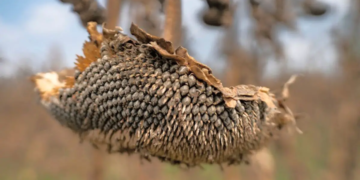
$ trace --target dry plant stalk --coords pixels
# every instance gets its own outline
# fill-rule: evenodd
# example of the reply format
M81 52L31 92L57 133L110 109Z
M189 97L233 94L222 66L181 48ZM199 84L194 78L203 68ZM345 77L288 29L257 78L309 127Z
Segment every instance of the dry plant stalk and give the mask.
M107 0L106 9L107 9L107 13L106 18L107 18L106 22L106 26L110 27L114 27L117 26L119 20L120 12L122 1L120 0Z
M181 4L181 0L170 0L172 1L167 1L165 2L166 6L166 14L164 32L163 38L167 39L177 46L181 44L181 38L182 40L181 34L182 30L182 26L181 9L182 11Z
M267 88L250 85L240 85L232 87L224 87L207 66L198 62L188 54L186 48L180 47L174 50L172 43L164 39L149 34L132 23L131 32L138 40L132 39L121 32L121 27L114 30L103 28L103 34L96 32L96 23L90 22L88 26L90 41L84 44L84 57L79 56L77 61L75 74L69 73L69 77L64 78L58 72L39 73L33 77L36 89L40 94L42 105L62 124L80 135L80 139L89 141L98 148L105 149L109 152L130 153L137 153L143 158L156 157L163 161L191 166L195 166L204 163L220 163L238 164L255 151L260 149L266 145L282 127L290 122L294 122L294 118L289 108L284 105L284 99L277 99Z

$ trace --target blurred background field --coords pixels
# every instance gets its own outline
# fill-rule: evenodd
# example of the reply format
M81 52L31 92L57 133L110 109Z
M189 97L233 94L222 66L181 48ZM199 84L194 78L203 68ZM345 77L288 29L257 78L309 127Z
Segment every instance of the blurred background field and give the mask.
M78 180L83 179L130 180L135 179L158 180L177 179L238 180L243 179L268 180L360 180L360 45L360 0L240 0L236 1L174 0L97 0L36 0L32 1L4 0L0 2L0 137L0 180ZM60 126L39 104L29 78L32 74L42 71L56 70L73 66L77 54L81 55L82 44L88 38L83 23L89 20L106 21L108 26L119 25L129 34L129 26L133 21L152 34L166 37L179 45L185 46L196 59L210 66L225 85L252 84L269 87L276 92L281 89L282 84L293 74L303 74L290 88L290 98L287 103L299 117L298 126L304 133L300 134L285 130L278 139L252 159L250 164L231 167L204 164L203 168L185 169L155 161L151 163L141 162L137 155L106 154L96 151L87 143L80 143L78 137L69 130ZM214 1L223 2L224 6L217 5L208 7Z

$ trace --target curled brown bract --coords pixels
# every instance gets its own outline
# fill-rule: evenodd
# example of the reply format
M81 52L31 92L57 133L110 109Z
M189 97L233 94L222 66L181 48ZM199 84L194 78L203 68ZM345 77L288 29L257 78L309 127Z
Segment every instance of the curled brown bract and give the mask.
M84 45L83 46L83 50L84 56L77 55L76 65L76 69L80 71L84 71L91 63L96 61L97 59L101 57L100 51L100 47L103 40L103 35L98 32L96 28L97 24L94 22L89 22L87 26L87 30L89 34L89 37L90 41L85 41Z
M163 38L162 38L149 34L143 30L133 23L132 22L130 29L131 34L134 35L137 39L139 41L143 43L145 43L156 42L158 45L169 53L172 54L174 53L174 49L171 42L167 41Z

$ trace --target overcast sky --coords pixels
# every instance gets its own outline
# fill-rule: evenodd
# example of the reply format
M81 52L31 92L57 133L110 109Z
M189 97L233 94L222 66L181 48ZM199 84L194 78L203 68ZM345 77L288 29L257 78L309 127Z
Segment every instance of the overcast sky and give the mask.
M55 46L60 48L64 61L67 66L72 66L75 60L76 54L82 54L81 50L84 40L87 40L87 34L81 25L76 14L72 13L70 5L61 3L57 0L0 0L0 55L6 59L11 61L11 65L4 66L0 67L0 76L7 76L13 73L12 66L16 66L21 59L33 60L29 64L37 66L46 61L49 56L49 50ZM331 44L331 38L328 32L332 27L337 25L344 16L349 7L349 0L321 0L331 5L331 13L324 18L309 21L301 18L297 23L299 30L298 34L286 32L281 34L281 39L285 47L285 53L291 63L287 66L291 69L309 69L308 62L313 62L311 68L324 69L324 63L328 64L327 69L334 67L337 58L335 53ZM204 6L205 1L201 0L182 0L183 4L183 25L187 27L191 40L195 58L206 63L212 57L214 45L221 36L221 28L208 28L200 22L199 13ZM125 29L129 26L130 22L128 16L128 12L122 12L121 26ZM245 32L250 27L250 23L246 19L241 21L241 26L240 31ZM319 54L317 54L316 60L308 58L309 52L313 53L314 49L319 50ZM269 61L267 69L276 69L277 65L274 61ZM242 36L241 41L247 41L246 36ZM277 72L275 71L268 71L269 75ZM105 0L98 1L104 5Z

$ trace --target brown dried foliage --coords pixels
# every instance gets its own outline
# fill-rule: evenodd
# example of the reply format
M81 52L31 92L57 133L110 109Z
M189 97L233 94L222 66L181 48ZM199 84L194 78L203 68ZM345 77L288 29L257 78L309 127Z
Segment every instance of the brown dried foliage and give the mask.
M30 77L30 79L36 86L39 92L40 96L43 100L47 101L51 98L50 97L58 95L59 91L59 89L63 87L64 85L60 82L59 81L58 74L54 72L49 72L51 73L40 73Z
M60 0L61 2L66 3L72 4L73 8L72 10L78 14L83 26L86 27L88 22L93 21L94 21L100 24L105 22L105 9L99 5L97 1L95 0Z
M223 26L227 27L231 25L233 20L232 18L233 10L231 7L234 7L234 4L228 0L207 0L208 10L207 8L203 14L203 20L207 25L214 26Z
M96 23L92 22L89 22L87 28L87 30L90 36L90 41L85 41L85 42L83 46L83 50L84 56L77 56L76 68L81 72L85 70L91 63L96 61L97 59L101 57L100 52L100 47L102 40L103 37L102 36L96 29Z

